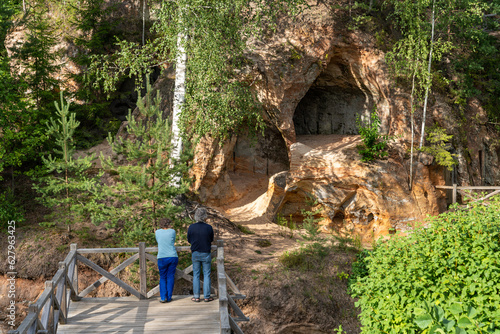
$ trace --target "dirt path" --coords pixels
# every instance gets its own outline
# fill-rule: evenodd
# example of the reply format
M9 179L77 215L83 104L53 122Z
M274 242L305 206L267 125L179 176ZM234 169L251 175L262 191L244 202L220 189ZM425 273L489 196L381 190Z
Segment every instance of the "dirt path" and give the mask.
M308 270L286 269L279 260L283 252L289 252L311 242L305 241L301 235L306 231L296 230L293 234L272 222L272 217L265 215L265 209L269 199L267 195L268 179L265 175L233 173L229 176L241 197L225 206L218 208L228 218L240 227L241 235L233 235L223 236L227 245L227 262L226 269L243 294L247 295L246 299L238 302L244 313L252 320L247 323L240 323L244 332L250 334L296 334L300 333L323 334L329 333L341 324L348 334L359 334L359 324L356 318L357 311L354 306L354 301L346 294L346 282L339 278L340 273L350 272L350 266L353 256L351 252L333 252L319 264L311 264L316 269ZM329 244L328 239L323 239L322 244Z
M231 252L233 259L244 264L251 269L256 270L265 265L269 265L269 261L276 262L280 254L285 251L298 247L296 239L300 237L296 230L294 239L289 237L289 232L285 233L277 224L273 223L272 218L264 213L268 199L266 195L268 184L268 179L265 175L242 173L232 173L230 176L234 186L243 197L223 207L217 208L222 212L232 221L236 224L241 226L243 231L249 231L241 233L240 245L244 245L244 247L237 247L236 252Z

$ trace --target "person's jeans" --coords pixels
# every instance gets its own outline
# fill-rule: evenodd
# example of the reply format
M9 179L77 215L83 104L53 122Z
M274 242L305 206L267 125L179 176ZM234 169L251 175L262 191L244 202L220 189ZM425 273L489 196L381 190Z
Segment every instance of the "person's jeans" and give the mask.
M195 251L192 253L193 273L193 292L194 298L200 298L200 276L201 266L203 269L203 288L204 298L206 299L210 298L211 284L210 276L211 270L211 253L204 253Z
M172 297L175 279L175 275L176 269L178 262L178 257L168 257L164 258L158 258L158 265L160 277L159 288L160 286L160 297L162 301L171 301Z

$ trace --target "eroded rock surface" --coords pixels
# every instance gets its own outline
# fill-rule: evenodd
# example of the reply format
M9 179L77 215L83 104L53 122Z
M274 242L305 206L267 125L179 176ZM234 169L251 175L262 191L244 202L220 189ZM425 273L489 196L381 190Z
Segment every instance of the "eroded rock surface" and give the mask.
M413 190L409 189L411 129L410 116L410 93L392 82L386 65L384 52L378 48L374 37L360 31L349 31L343 23L343 18L324 2L314 2L297 20L280 22L276 33L263 42L251 41L248 56L254 64L248 75L254 79L253 87L264 107L264 117L271 130L280 135L283 145L269 145L266 136L259 137L252 149L250 138L238 137L233 149L226 150L224 158L213 150L204 150L216 158L206 165L211 171L200 168L194 172L197 181L194 189L198 191L202 200L215 205L223 205L241 197L240 191L232 184L230 174L239 171L271 176L279 172L288 171L286 190L282 198L272 200L282 203L275 208L269 208L268 213L279 212L284 216L292 215L301 220L300 210L307 207L304 201L308 193L321 202L323 223L332 227L342 224L356 230L366 238L376 237L397 230L407 230L411 222L420 220L428 214L435 215L446 208L446 194L433 186L455 183L463 185L496 185L500 180L498 135L486 125L487 117L477 101L472 100L464 111L466 123L462 115L456 112L446 98L433 92L426 121L427 128L437 123L455 137L450 150L457 155L458 165L452 173L438 166L432 157L415 154L413 168ZM389 158L368 164L362 163L355 147L359 142L356 118L367 120L375 107L381 120L381 133L394 136ZM419 109L415 114L415 146L419 143L422 115ZM277 159L286 152L288 159ZM337 136L347 136L339 142ZM206 157L206 153L199 151L200 155Z
M288 174L287 185L279 211L284 216L295 215L303 209L312 211L318 206L323 210L317 219L322 219L321 224L331 229L353 230L352 232L360 235L365 242L383 235L389 234L393 229L406 230L412 221L421 219L428 214L433 215L439 213L445 203L436 190L428 168L420 162L415 161L416 179L412 192L409 188L408 168L398 156L392 156L387 159L369 163L362 162L356 148L361 143L360 136L325 135L319 141L317 136L302 136L297 138L297 142L291 146L291 166ZM311 204L309 198L315 199L318 204Z

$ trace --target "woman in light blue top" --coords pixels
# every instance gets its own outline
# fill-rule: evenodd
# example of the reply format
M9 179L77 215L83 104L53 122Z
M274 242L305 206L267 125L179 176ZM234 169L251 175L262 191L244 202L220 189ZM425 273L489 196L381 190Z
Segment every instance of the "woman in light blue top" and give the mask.
M176 269L178 262L178 257L175 245L176 232L171 227L172 223L171 219L163 218L159 220L159 228L156 230L155 235L158 245L158 255L157 255L160 278L159 286L160 288L160 303L170 302L172 299L172 295L174 286Z

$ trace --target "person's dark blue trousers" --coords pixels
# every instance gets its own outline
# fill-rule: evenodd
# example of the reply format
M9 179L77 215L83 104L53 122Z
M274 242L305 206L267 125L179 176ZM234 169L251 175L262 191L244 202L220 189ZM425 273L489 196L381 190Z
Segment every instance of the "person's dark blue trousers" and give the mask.
M172 298L173 291L175 279L175 275L176 269L178 262L178 257L168 257L164 258L158 258L158 265L160 277L159 288L160 286L160 295L161 301L165 301L170 302Z

